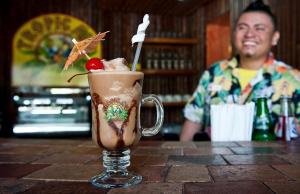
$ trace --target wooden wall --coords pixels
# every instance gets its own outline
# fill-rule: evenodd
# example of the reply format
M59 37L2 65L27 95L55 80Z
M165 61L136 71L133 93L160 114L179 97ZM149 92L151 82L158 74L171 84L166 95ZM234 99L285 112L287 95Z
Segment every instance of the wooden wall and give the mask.
M274 50L275 56L279 59L289 64L298 69L300 69L300 1L296 0L269 0L270 4L273 8L277 16L278 22L278 27L281 35L278 46Z
M208 67L212 64L218 61L230 58L231 56L231 36L230 21L229 12L222 15L211 21L207 24L206 31L206 66Z
M206 27L210 22L223 15L226 15L229 11L230 6L229 1L230 0L214 0L216 1L211 1L199 9L198 10L194 15L197 21L198 21L196 26L197 30L197 35L199 40L199 44L197 48L197 56L198 54L197 60L199 60L198 65L200 68L201 72L205 70L207 68L206 64L207 58L206 53L208 41L207 43L206 38Z

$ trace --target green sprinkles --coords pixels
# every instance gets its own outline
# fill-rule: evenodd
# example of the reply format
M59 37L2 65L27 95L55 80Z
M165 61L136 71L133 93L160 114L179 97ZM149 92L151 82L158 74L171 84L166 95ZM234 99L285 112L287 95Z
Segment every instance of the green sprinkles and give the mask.
M110 104L105 115L105 118L108 122L112 120L119 120L126 121L128 117L128 111L126 110L125 109L120 103L113 103L111 104Z

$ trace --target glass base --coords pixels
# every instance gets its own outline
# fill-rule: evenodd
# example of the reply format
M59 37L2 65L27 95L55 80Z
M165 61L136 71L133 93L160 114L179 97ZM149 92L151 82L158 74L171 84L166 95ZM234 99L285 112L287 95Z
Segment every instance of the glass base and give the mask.
M118 173L103 172L102 174L92 177L90 181L95 187L108 189L111 188L116 188L120 187L125 188L138 184L142 181L142 176L131 174L133 173L129 173L117 172Z
M92 177L90 181L95 187L100 188L105 188L105 189L122 187L124 188L132 186L138 184L142 181L142 176L136 175L132 173L127 171L127 168L130 164L130 151L129 149L125 149L123 150L110 151L104 150L103 153L103 166L105 167L105 171L99 175Z

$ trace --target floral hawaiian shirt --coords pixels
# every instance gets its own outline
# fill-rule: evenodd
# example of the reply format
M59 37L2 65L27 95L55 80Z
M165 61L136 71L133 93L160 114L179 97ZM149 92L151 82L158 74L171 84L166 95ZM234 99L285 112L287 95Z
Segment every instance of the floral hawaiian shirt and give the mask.
M282 62L275 60L271 54L256 75L247 85L244 90L242 90L239 82L238 67L238 61L236 57L229 60L222 61L212 65L209 69L205 71L200 79L199 84L192 97L186 105L184 109L184 115L186 119L199 123L204 124L206 128L210 126L210 104L237 103L243 104L251 101L255 102L256 97L263 95L267 97L272 120L274 124L276 123L280 112L280 98L285 90L285 95L289 95L292 100L292 105L296 119L296 124L299 125L300 117L300 73L298 70L294 69Z

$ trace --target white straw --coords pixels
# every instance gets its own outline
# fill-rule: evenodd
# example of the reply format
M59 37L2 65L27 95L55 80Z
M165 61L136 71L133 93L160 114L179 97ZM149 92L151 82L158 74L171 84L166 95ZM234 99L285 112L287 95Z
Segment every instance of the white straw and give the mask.
M147 14L145 14L143 18L143 23L139 24L137 31L137 32L132 38L132 44L138 42L137 48L136 50L134 59L132 67L132 71L135 71L136 69L136 65L138 61L139 58L142 45L143 42L145 37L145 31L148 26L150 22L149 21L149 15Z
M132 67L132 71L136 71L136 65L138 61L139 57L143 42L139 42L137 46L137 48L135 54L134 61Z

